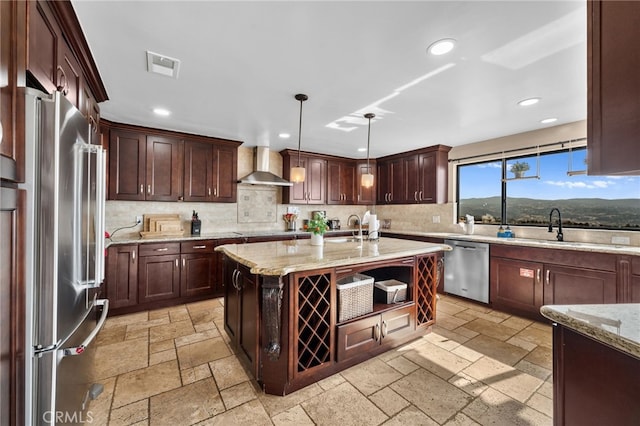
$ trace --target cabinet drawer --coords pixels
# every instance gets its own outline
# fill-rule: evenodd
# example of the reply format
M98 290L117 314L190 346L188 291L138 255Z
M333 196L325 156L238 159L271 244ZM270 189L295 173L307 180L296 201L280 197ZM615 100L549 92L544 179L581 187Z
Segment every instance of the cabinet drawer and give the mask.
M180 243L157 243L139 244L139 256L141 257L148 256L159 255L180 254Z
M213 253L215 246L213 240L196 240L198 241L182 242L180 245L180 251L182 254L193 253Z

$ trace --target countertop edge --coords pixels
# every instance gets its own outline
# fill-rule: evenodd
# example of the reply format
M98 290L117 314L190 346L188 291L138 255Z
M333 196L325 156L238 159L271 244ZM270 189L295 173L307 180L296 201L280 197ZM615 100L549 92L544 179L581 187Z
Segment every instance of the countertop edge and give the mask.
M437 252L451 250L451 246L434 244L430 247L425 248L404 250L400 253L386 254L360 258L349 258L330 260L325 261L319 260L312 262L289 265L282 267L271 268L267 266L261 266L238 255L228 248L234 247L235 244L217 246L214 250L223 253L233 260L249 268L251 273L258 275L273 276L284 276L291 273L345 266L365 264L371 262L391 260L404 257L408 257Z
M554 308L554 305L545 305L540 308L541 314L550 320L577 332L592 338L599 342L617 349L626 354L634 357L640 360L640 342L635 342L626 338L593 325L585 321L575 318L570 315L561 312Z

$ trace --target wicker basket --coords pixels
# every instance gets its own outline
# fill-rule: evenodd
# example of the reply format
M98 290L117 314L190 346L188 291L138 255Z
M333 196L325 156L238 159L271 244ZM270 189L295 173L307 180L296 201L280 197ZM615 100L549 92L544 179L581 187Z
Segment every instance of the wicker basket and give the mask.
M373 311L373 292L374 278L361 274L356 274L342 279L337 282L338 298L338 322L342 322L369 313Z

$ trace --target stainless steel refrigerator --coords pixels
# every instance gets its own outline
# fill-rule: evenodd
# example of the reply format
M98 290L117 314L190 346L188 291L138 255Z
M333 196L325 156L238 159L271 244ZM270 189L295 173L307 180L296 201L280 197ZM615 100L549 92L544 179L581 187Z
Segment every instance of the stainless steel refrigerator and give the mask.
M30 89L25 89L25 137L26 179L22 187L28 195L26 211L26 335L26 419L34 425L51 424L83 424L93 420L87 408L89 401L100 393L101 385L91 382L92 352L91 343L104 323L108 310L108 301L99 298L104 275L104 222L105 160L104 151L100 145L92 144L93 130L79 111L58 92L49 95Z

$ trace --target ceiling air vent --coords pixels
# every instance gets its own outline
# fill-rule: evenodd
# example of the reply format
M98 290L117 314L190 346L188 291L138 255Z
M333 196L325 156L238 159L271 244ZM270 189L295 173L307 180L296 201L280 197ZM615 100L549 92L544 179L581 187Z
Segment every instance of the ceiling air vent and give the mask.
M147 68L148 72L160 74L166 76L173 78L178 78L178 73L180 66L180 60L148 51L147 52Z

